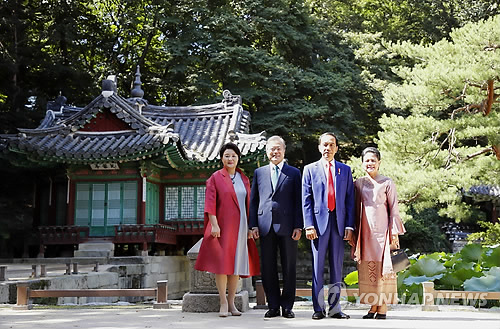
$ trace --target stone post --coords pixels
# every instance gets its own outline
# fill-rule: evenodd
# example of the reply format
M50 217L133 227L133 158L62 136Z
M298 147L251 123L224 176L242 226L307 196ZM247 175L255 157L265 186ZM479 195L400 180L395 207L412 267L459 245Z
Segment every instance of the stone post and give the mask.
M170 303L168 303L168 280L162 280L157 282L157 294L156 301L153 305L154 310L155 309L166 309L170 308Z
M7 266L0 266L0 281L5 281L6 279L6 274Z
M220 307L218 291L215 282L215 276L213 273L205 272L201 272L194 269L195 264L203 238L202 238L186 253L190 263L190 291L183 296L182 311L185 312L195 312L199 313L212 312L219 312ZM249 310L248 290L241 290L241 279L238 285L235 301L235 305L240 311L244 312Z
M46 265L45 264L41 264L40 267L40 277L46 277L47 273L46 269Z
M438 311L438 306L434 304L434 282L422 282L423 292L423 301L422 310L425 311Z
M37 269L37 265L32 265L32 273L30 277L33 278L37 278L38 276Z

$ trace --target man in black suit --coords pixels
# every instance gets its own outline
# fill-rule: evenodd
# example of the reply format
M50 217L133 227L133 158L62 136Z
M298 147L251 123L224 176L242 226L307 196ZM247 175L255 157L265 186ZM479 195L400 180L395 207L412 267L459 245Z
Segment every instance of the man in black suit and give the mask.
M265 313L266 318L279 316L281 307L283 316L287 318L294 318L295 316L292 310L295 298L296 282L296 261L298 240L300 239L303 225L301 198L301 174L297 168L287 165L284 160L285 150L285 142L280 136L274 136L267 139L266 152L271 164L255 169L252 184L250 201L249 218L250 232L255 240L260 237L261 259L261 269L263 285L267 299L269 310ZM277 254L279 248L283 278L283 290L281 293L278 275Z

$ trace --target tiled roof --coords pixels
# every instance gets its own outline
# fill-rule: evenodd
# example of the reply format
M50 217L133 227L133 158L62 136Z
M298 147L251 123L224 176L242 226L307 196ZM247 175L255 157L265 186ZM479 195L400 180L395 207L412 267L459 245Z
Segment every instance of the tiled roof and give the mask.
M84 163L139 160L149 158L164 160L173 167L179 169L188 164L203 168L217 163L218 151L223 143L233 141L241 148L243 161L262 155L265 145L265 134L249 134L250 114L242 109L240 97L231 95L230 91L225 91L223 102L201 106L167 107L148 105L146 100L132 98L127 100L112 92L101 94L84 108L65 105L65 100L60 97L54 102L49 102L46 116L37 129L19 129L19 134L15 136L0 136L0 154L2 149L24 154L27 158L40 162ZM109 111L130 128L111 131L90 131L85 127L103 111Z
M500 186L494 185L477 185L471 187L468 191L464 193L465 195L473 198L477 201L495 201L500 202Z

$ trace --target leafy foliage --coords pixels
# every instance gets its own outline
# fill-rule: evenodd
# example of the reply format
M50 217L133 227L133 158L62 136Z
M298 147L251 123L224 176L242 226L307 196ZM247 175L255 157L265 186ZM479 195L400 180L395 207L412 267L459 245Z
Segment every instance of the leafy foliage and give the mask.
M500 267L493 267L488 271L484 272L484 276L471 278L464 282L464 289L468 291L481 291L496 292L500 291Z
M500 163L495 152L496 145L500 145L499 135L500 123L498 104L487 102L493 95L493 89L489 85L499 83L497 65L500 61L500 53L495 49L489 50L490 45L500 40L500 15L486 21L467 25L450 33L451 41L443 40L433 45L425 46L401 42L388 45L390 49L416 63L412 66L399 66L395 71L403 82L389 84L384 93L387 106L407 110L411 115L383 115L379 122L383 130L378 135L378 144L383 156L383 173L396 181L403 215L410 219L410 211L420 212L429 208L439 209L439 215L459 221L484 219L484 215L462 201L460 190L484 183L496 185L500 183Z
M500 244L500 223L494 223L482 221L477 222L481 227L485 229L485 231L473 233L468 236L468 240L472 242L479 242L485 246L491 246Z
M405 271L398 273L398 292L403 300L407 300L414 293L418 293L418 298L420 301L423 295L419 287L422 282L431 281L435 283L435 289L454 290L487 291L499 291L486 285L491 283L494 277L497 279L499 268L497 264L500 260L493 261L491 255L500 256L500 246L495 248L484 248L478 244L468 244L459 252L455 254L443 253L444 252L418 256L417 260L413 260L411 266Z
M447 37L452 30L463 26L469 22L476 22L500 14L500 9L497 2L493 0L481 0L477 1L471 0L453 0L444 2L437 0L388 0L384 1L370 0L335 0L331 1L309 0L312 5L315 14L328 20L338 29L343 31L367 33L381 33L384 38L390 40L405 40L419 44L427 44L436 42Z
M424 255L414 255L410 257L411 264L409 268L398 273L398 292L400 299L405 303L422 303L422 293L421 282L435 282L435 289L440 290L459 290L488 292L500 290L499 281L500 283L500 246L493 248L485 248L478 244L468 244L459 252L455 254L440 252ZM358 283L358 270L348 274L344 280L347 285L354 285Z

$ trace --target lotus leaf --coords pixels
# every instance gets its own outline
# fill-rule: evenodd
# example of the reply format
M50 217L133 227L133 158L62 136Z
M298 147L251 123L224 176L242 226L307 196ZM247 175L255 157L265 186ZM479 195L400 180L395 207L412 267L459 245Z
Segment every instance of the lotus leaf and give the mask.
M500 266L500 246L493 249L489 249L485 251L486 252L482 255L483 265L483 266L488 267Z
M459 262L455 264L454 269L456 271L462 269L468 269L473 270L474 268L475 263L471 262Z
M456 287L461 287L463 283L463 280L459 279L454 273L446 273L440 280L439 278L439 283L447 288L452 289Z
M486 275L481 277L475 277L465 281L464 284L464 289L467 291L478 291L493 292L500 291L500 277L492 275Z
M470 261L477 262L480 258L483 252L483 249L481 245L477 244L469 244L465 246L464 246L460 253L461 254L464 261Z
M410 276L407 278L403 280L404 284L409 286L415 284L420 284L423 282L433 281L437 279L441 279L444 275L445 274L440 274L429 277L424 275L420 276Z
M417 276L424 276L431 277L441 273L445 273L446 269L443 264L436 260L431 258L421 258L414 264L409 269L412 275Z
M463 282L464 281L473 277L478 277L482 276L482 273L475 272L474 270L470 269L463 268L453 272L454 276Z
M492 275L496 277L500 280L500 267L492 267L491 269L483 273L486 275Z

